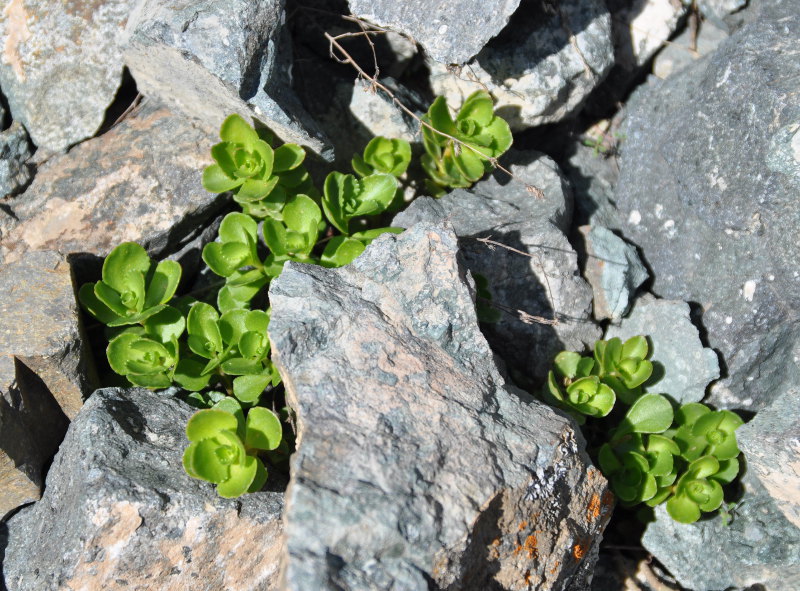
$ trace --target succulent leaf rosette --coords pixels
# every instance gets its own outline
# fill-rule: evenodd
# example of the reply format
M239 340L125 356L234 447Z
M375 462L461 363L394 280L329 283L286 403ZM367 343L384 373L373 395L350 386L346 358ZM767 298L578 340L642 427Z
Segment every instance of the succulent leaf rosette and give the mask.
M351 234L349 226L351 219L361 216L374 215L384 212L389 206L394 198L397 187L397 180L391 174L377 173L359 179L353 175L333 172L326 177L322 201L322 205L327 218L343 235L347 236Z
M512 143L512 135L507 122L493 113L493 99L486 91L480 90L470 95L464 102L454 120L444 98L438 96L421 120L434 129L425 126L421 127L425 152L421 159L422 166L433 182L430 186L440 196L446 188L466 188L481 178L491 167L490 161L506 152Z
M666 505L667 511L674 520L683 523L692 523L698 520L703 512L710 512L719 508L723 500L722 484L726 483L726 476L721 469L719 461L713 456L702 456L691 462L686 470L676 483L674 495L668 499Z
M259 451L273 450L279 447L282 437L282 428L279 418L271 411L262 407L251 408L243 422L243 413L229 403L210 409L198 411L190 419L185 430L190 443L184 453L183 460L184 468L190 476L216 484L218 493L221 497L230 498L259 490L266 482L268 474L263 462L257 455ZM228 408L223 411L220 406Z
M389 174L395 177L399 177L405 173L411 161L411 146L406 140L377 136L370 141L364 149L363 156L355 154L351 162L352 168L359 176L364 177L377 173Z
M613 388L622 401L627 404L632 404L641 393L641 386L651 377L653 370L652 363L646 358L649 351L647 340L642 336L634 336L623 343L620 339L616 337L605 341L598 341L595 346L594 356L598 366L598 373L606 384Z
M681 449L681 453L686 460L690 462L704 455L712 455L720 461L730 460L737 457L740 452L734 431L743 424L743 420L733 412L726 410L713 411L705 405L698 403L691 403L683 406L676 417L678 426L674 436L675 440Z

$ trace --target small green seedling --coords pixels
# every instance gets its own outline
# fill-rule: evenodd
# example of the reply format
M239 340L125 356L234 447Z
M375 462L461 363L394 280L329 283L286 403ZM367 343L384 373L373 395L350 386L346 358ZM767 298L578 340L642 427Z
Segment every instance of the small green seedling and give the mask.
M393 201L398 184L396 178L390 174L378 173L360 179L352 175L333 172L326 177L322 202L325 214L328 219L343 235L347 236L351 234L349 226L350 220L356 217L379 214L385 211Z
M366 177L378 173L390 174L395 177L399 177L405 173L411 161L411 146L407 141L400 139L393 139L377 136L370 141L364 149L363 156L355 154L351 162L352 168L360 177Z
M267 470L258 455L259 451L273 450L279 447L282 436L282 428L279 418L271 411L262 407L251 408L243 421L243 412L229 403L224 405L221 401L216 408L199 411L189 419L185 432L190 443L183 456L183 466L190 476L216 484L218 493L221 497L230 498L259 490L267 480ZM223 406L233 410L222 410Z
M455 118L452 118L444 97L437 97L421 120L432 128L422 125L423 142L426 153L422 156L421 164L431 180L428 187L439 196L448 188L458 188L469 187L491 169L491 161L506 152L512 143L512 134L506 121L494 114L492 97L484 90L474 92L467 98Z

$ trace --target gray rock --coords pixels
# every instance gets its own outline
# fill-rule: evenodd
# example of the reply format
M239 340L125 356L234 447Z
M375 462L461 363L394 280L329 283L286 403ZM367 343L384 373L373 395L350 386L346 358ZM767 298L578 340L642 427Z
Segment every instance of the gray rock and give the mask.
M22 505L39 499L44 477L41 469L51 460L67 429L68 421L51 394L40 380L21 362L8 355L0 355L0 521L10 512Z
M0 199L17 193L24 189L33 177L33 167L26 162L32 154L32 148L27 132L19 122L15 120L10 127L0 133ZM3 116L0 112L0 122Z
M600 330L591 320L592 295L590 287L579 275L577 256L565 235L570 225L572 205L571 196L555 163L537 152L516 154L503 160L518 180L512 180L499 171L468 190L456 190L440 199L419 198L393 220L392 225L408 228L421 221L447 220L456 230L467 268L487 278L493 302L508 312L496 324L487 324L483 327L493 348L513 370L526 377L541 380L545 378L555 355L563 349L582 351L600 338ZM479 242L488 238L521 251L529 256ZM544 198L538 199L526 190L526 183L543 190ZM555 318L558 322L554 325L530 320L517 310L548 321Z
M656 521L649 524L642 538L643 546L665 566L681 585L692 589L721 591L733 587L742 588L760 584L770 591L794 591L800 587L800 530L788 521L755 477L748 473L743 478L745 491L740 504L732 513L729 525L725 526L720 515L691 524L681 524L671 519L662 505L656 508Z
M611 151L607 156L598 149L585 145L582 140L574 141L567 149L567 160L562 163L564 173L568 178L574 196L575 218L576 225L604 226L611 229L619 228L618 213L614 205L614 192L619 173L616 152L619 138L615 136L616 131L610 131L609 146L602 148Z
M721 42L728 38L729 34L709 20L705 20L700 23L696 36L690 28L688 28L672 39L668 45L657 55L653 63L653 74L657 77L663 79L687 67L698 59L715 51Z
M380 90L373 92L369 84L357 79L351 95L349 106L350 111L366 130L371 138L380 135L391 138L400 138L412 143L418 140L419 123L403 111L394 103L389 95ZM398 86L394 80L384 78L381 82L387 85L390 89L395 88L392 92L406 105L418 103L420 99L415 96L410 100L406 97L410 92Z
M0 332L0 355L15 356L40 378L55 397L65 414L71 418L76 415L86 397L90 395L97 383L75 296L76 290L70 265L64 256L57 253L45 251L27 253L17 263L0 266L0 317L5 319L5 329Z
M697 0L697 7L706 19L709 19L719 24L724 23L725 18L737 11L742 9L748 4L748 0Z
M463 64L478 53L492 37L496 36L504 28L519 5L521 0L501 0L490 3L479 0L417 0L402 2L387 0L348 0L351 12L356 16L384 27L396 30L411 37L424 48L430 57L443 64Z
M27 251L50 249L66 253L83 252L104 256L122 241L135 241L147 248L152 256L161 257L176 250L202 230L202 223L219 211L226 201L202 189L202 169L212 162L209 151L217 138L153 101L148 101L136 113L102 136L83 143L68 153L51 159L39 168L36 178L27 191L9 203L17 220L6 220L0 236L0 260L7 263L17 260Z
M753 420L739 428L736 433L738 443L747 458L748 468L756 476L788 520L796 526L800 528L800 417L797 410L800 405L800 391L794 386L777 397L768 408L761 410Z
M216 130L228 114L238 113L248 119L255 118L265 124L284 141L302 144L318 154L331 149L291 90L289 71L291 67L290 45L282 32L284 9L282 0L249 0L186 2L182 0L140 0L127 22L123 47L125 62L135 78L140 91L161 100Z
M595 319L610 319L617 322L628 312L636 291L648 278L647 271L641 262L635 248L608 229L602 226L583 227L580 229L586 239L587 258L584 274L593 291L594 315Z
M608 4L613 16L613 32L617 64L628 70L634 70L644 65L667 41L677 29L686 12L686 7L673 0L609 0Z
M63 588L86 589L197 589L202 591L276 589L277 560L281 547L283 492L266 490L237 499L220 499L211 484L190 478L182 469L181 458L186 442L183 428L194 409L178 400L142 389L98 389L74 420L48 474L43 500L8 519L8 540L2 572L7 588L21 591Z
M431 85L435 94L445 96L452 107L458 107L470 93L484 88L494 96L499 114L506 119L514 131L561 120L575 111L608 73L614 62L614 54L611 36L611 18L602 0L565 0L554 4L555 8L543 0L537 0L505 30L460 70L453 71L442 64L430 61Z
M129 12L133 0L97 0L93 2L15 1L8 3L0 18L0 38L4 39L4 57L0 64L0 83L14 118L24 124L35 144L53 150L63 150L75 143L94 135L103 122L107 108L113 100L121 81L123 69L118 43L118 38Z
M596 557L597 544L613 503L601 473L588 465L581 438L570 421L502 380L479 328L466 272L458 263L456 235L441 225L419 224L403 234L380 237L350 266L335 270L290 262L270 287L272 313L269 334L290 402L297 412L298 439L284 517L286 541L285 590L444 589L585 589Z
M690 308L685 302L660 300L646 294L637 300L629 316L623 319L618 326L610 325L605 338L619 337L624 340L637 335L648 336L651 347L650 358L654 365L654 378L660 379L648 387L649 391L667 394L680 403L698 402L704 398L708 384L719 377L720 369L716 353L708 348L704 348L697 329L690 319Z
M710 346L720 352L725 366L725 377L712 388L710 402L718 406L758 410L800 379L800 324L794 311L800 306L800 273L796 265L797 235L800 230L800 148L800 104L794 98L800 89L800 62L790 56L800 32L800 2L795 0L765 5L762 16L723 42L715 53L665 81L653 83L631 100L625 125L621 172L616 195L625 238L640 246L644 258L654 275L653 292L662 297L699 303Z

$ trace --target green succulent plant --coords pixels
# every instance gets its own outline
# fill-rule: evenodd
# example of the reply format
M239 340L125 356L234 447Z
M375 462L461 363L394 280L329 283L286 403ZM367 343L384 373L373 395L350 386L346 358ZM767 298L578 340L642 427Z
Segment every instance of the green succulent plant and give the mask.
M377 136L370 141L364 149L363 156L355 154L351 162L353 170L361 177L366 177L378 173L389 174L395 177L399 177L406 172L411 160L411 146L407 141L395 138L393 139Z
M729 482L725 474L720 471L720 463L714 456L701 456L689 464L686 470L677 481L674 494L666 502L667 513L675 520L682 523L691 523L697 521L703 512L709 512L714 511L720 507L724 498L722 484Z
M350 220L356 217L379 214L385 211L393 201L398 184L396 178L390 174L378 173L367 176L360 179L352 175L333 172L326 177L322 201L322 205L327 218L345 237L350 235Z
M511 146L513 138L508 123L493 113L493 100L486 91L480 90L470 95L464 102L454 120L444 98L437 97L421 120L432 128L421 126L424 147L426 152L421 159L422 166L432 181L428 186L438 197L447 188L458 188L469 187L491 169L491 160L500 156Z
M280 265L287 260L311 263L316 261L311 253L317 242L322 213L316 202L306 195L298 195L291 198L286 204L282 213L282 220L266 219L262 225L262 233L264 241L271 251L271 263Z
M88 283L83 285L79 291L79 300L87 311L109 327L113 327L141 324L148 318L164 310L168 301L173 297L181 277L181 267L176 261L165 260L155 264L140 245L132 242L125 242L114 248L104 261L102 268L102 279L94 284Z
M594 351L594 356L598 366L598 373L606 384L613 388L619 397L627 404L632 404L641 393L641 386L651 377L653 370L652 363L646 359L649 351L647 340L642 336L634 336L623 343L618 337L596 343Z
M743 424L743 420L733 412L725 410L713 411L705 405L698 403L692 403L682 406L676 418L678 426L673 437L681 450L681 455L688 461L693 461L701 456L710 455L721 461L729 460L738 456L740 452L734 431Z
M258 455L259 451L273 450L279 447L282 436L282 428L279 418L271 411L262 407L250 408L244 421L242 412L221 409L222 400L216 408L201 410L191 417L186 428L186 434L190 444L184 452L183 461L184 468L190 476L216 484L218 495L227 498L236 497L247 492L254 492L262 488L267 479L267 469ZM231 409L231 402L224 405Z

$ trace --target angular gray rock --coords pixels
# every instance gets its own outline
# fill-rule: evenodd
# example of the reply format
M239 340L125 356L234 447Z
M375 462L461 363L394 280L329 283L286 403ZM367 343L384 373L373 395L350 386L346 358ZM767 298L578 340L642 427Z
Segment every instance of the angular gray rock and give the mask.
M663 79L687 67L695 61L715 51L721 42L725 40L729 35L724 29L720 28L710 21L706 20L700 23L697 34L689 28L670 40L669 44L660 51L653 62L653 74L657 77Z
M248 119L255 117L266 125L284 141L302 144L320 154L330 149L316 125L302 107L291 89L291 47L283 32L284 4L283 0L206 0L200 3L189 3L179 0L139 0L127 21L123 43L124 59L137 82L138 89L146 95L155 97L216 130L228 114L238 113Z
M202 230L202 223L222 208L226 201L205 191L201 185L202 169L212 162L209 151L218 138L149 99L136 113L102 136L83 143L66 154L52 158L39 168L35 180L25 192L8 203L17 220L9 218L0 223L0 261L7 263L17 260L27 251L50 249L66 253L83 252L104 256L120 243L126 241L140 242L154 256L160 257L177 250Z
M762 410L748 423L737 430L736 435L740 447L747 459L748 469L752 471L789 521L800 528L800 415L797 410L800 406L800 391L796 386L780 394L768 408Z
M269 334L291 406L297 411L298 439L284 517L286 542L283 584L285 590L442 589L587 589L600 537L614 501L600 472L588 465L581 438L570 421L502 380L479 328L465 269L458 262L456 235L441 225L418 224L404 234L379 237L352 265L336 270L290 263L270 287L272 313Z
M418 0L399 2L388 0L348 0L350 10L355 16L408 35L421 45L435 61L445 64L463 64L478 53L484 46L506 26L511 16L520 4L520 0L501 0L489 3L479 0Z
M72 269L65 256L49 251L26 253L18 262L0 266L0 318L4 319L4 330L0 331L0 355L15 356L42 380L69 418L73 418L96 386L97 379L79 313Z
M697 0L697 6L700 11L706 18L718 23L723 23L725 18L731 14L743 8L748 4L748 0ZM688 0L683 1L688 3Z
M607 329L606 338L618 337L624 340L637 335L648 336L651 347L650 358L654 365L653 377L660 379L648 387L649 391L667 394L680 403L698 402L704 398L706 389L711 382L719 377L720 371L717 355L713 350L703 347L698 330L690 320L690 307L683 301L659 300L648 294L638 298L628 317L624 318L618 326L612 325Z
M94 135L104 120L106 110L113 100L121 81L123 69L118 43L118 38L130 10L132 0L98 0L91 2L53 2L38 0L10 0L0 15L0 38L4 39L3 58L0 62L0 84L7 99L14 119L24 124L35 144L53 150L63 150L75 143Z
M32 154L32 147L27 132L19 122L15 120L10 127L0 133L0 199L17 193L26 187L33 176L33 166L26 162ZM0 113L0 122L2 119L2 113Z
M588 284L580 277L576 254L566 237L572 215L571 195L555 163L538 152L510 154L504 161L518 180L512 180L499 171L467 190L456 190L439 199L419 198L393 220L392 225L408 228L419 222L449 221L460 239L461 252L470 271L484 276L488 280L493 302L506 311L497 323L482 326L493 349L519 375L544 381L556 354L562 350L582 351L600 338L600 330L591 319L592 293ZM479 239L489 239L528 254L516 253L491 244L481 243ZM542 189L544 197L539 200L526 190L526 184ZM541 318L545 323L520 316L517 311ZM556 325L546 323L556 318Z
M67 429L68 421L51 394L40 380L21 362L8 355L0 355L0 520L4 519L7 513L22 505L39 499L44 479L42 469L53 457Z
M602 0L565 0L552 4L538 0L517 14L512 24L460 70L454 71L442 64L429 60L432 90L435 94L445 96L451 107L458 108L466 97L477 90L486 89L495 97L498 112L515 131L561 120L573 113L604 78L614 64L614 53L611 35L611 18Z
M585 145L582 140L574 141L567 149L567 160L561 163L573 193L576 225L604 226L610 229L619 228L618 213L614 205L614 192L619 173L616 153L619 141L614 130L615 126L611 124L609 130L603 132L608 139L610 154L606 155L593 147Z
M764 585L753 588L774 591L796 591L800 586L800 529L788 521L755 477L749 472L741 479L745 490L738 507L732 510L731 521L725 526L720 515L691 524L681 524L671 519L662 505L656 508L656 521L649 524L642 538L643 546L663 564L682 586L692 589L721 591L731 588L748 588L752 585Z
M718 406L759 410L800 378L800 324L794 311L800 306L800 272L797 267L797 239L800 223L800 103L794 99L800 90L800 62L791 55L800 36L800 0L764 2L762 16L733 34L712 54L664 81L650 84L630 101L624 132L621 172L616 195L624 237L638 245L654 277L653 292L661 297L699 303L710 346L720 352L725 366L724 378L713 387L710 402Z
M283 493L279 490L268 490L235 499L219 499L212 485L189 477L182 469L181 457L186 444L184 428L194 409L170 396L141 389L98 389L74 420L48 474L43 500L9 518L3 573L7 588L17 591L37 591L60 588L87 589L195 589L200 591L277 589L277 559L281 549Z
M648 278L648 273L640 260L635 248L607 228L600 226L584 226L580 229L586 240L587 257L584 274L593 291L593 305L594 317L599 320L604 319L618 321L628 312L636 291Z

